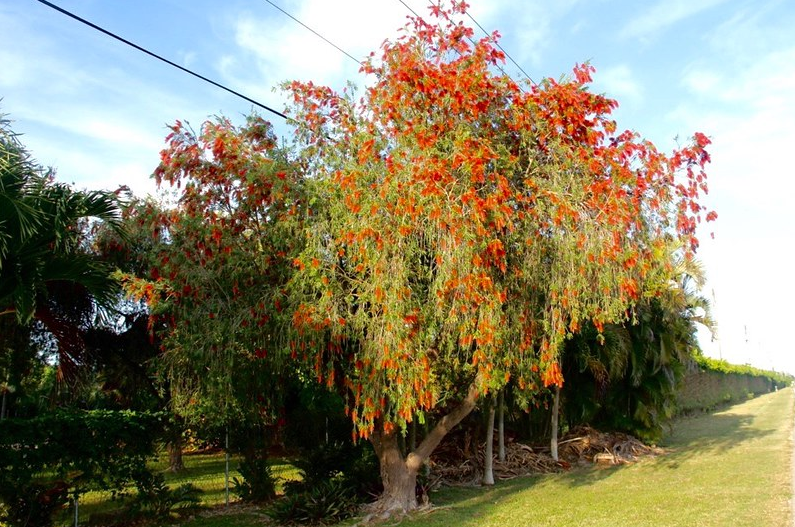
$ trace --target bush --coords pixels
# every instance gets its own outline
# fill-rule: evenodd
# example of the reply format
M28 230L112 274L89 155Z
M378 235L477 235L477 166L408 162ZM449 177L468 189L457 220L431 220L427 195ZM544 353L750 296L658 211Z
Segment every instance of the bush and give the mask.
M161 418L159 414L101 411L59 411L29 419L7 419L0 422L0 501L6 505L6 511L0 511L0 521L5 521L12 525L50 525L52 514L64 505L69 490L110 489L120 490L129 482L146 472L146 460L154 454L154 443L161 428Z
M360 501L351 487L341 479L333 479L316 485L312 488L303 492L287 496L273 504L267 513L271 518L281 524L327 524L336 523L352 516L356 511Z
M369 444L354 445L350 443L329 443L308 451L293 464L301 471L302 481L289 482L285 485L285 489L288 494L295 494L310 490L332 479L338 479L351 488L358 497L366 498L381 491L377 457Z
M271 500L275 495L275 480L266 456L260 454L245 458L240 464L238 469L243 479L233 478L233 492L243 500L248 502L259 503Z
M147 471L138 475L136 483L137 493L133 500L127 507L127 512L130 517L146 516L156 518L164 518L169 516L173 509L183 509L195 507L199 504L202 491L191 484L184 484L174 489L169 488L165 483L164 477L159 474L154 475Z
M11 527L48 527L52 525L52 518L54 513L62 508L68 502L68 485L61 480L47 484L33 483L16 488L5 488L2 492L2 498L6 508L0 516Z
M378 494L382 489L376 456L369 444L333 443L321 445L305 453L304 457L294 462L304 478L300 481L292 481L285 484L286 497L274 503L268 514L277 522L289 524L327 524L339 522L353 515L360 504Z

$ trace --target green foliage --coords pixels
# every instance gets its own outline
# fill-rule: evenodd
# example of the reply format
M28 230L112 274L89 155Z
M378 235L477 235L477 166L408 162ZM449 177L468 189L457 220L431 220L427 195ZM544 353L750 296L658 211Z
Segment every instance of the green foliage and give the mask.
M299 494L320 487L332 479L337 480L350 489L356 496L365 499L381 491L378 473L378 461L371 446L366 443L360 443L355 445L350 442L336 442L327 444L322 444L304 453L294 464L299 470L302 477L300 481L288 482L285 486L286 494L291 495Z
M0 520L5 521L11 527L47 527L51 525L54 513L61 509L68 500L68 485L62 481L55 481L50 483L30 483L9 487L3 486L0 491Z
M137 494L128 506L127 512L131 517L144 516L159 518L167 518L174 508L184 509L194 507L199 504L202 491L192 484L186 483L172 489L166 485L164 478L161 474L153 474L145 470L136 477Z
M96 191L83 192L74 190L67 185L54 182L52 174L35 163L9 127L9 122L0 116L0 210L0 308L14 310L19 322L25 324L32 319L37 308L46 297L48 283L63 281L80 285L102 304L114 301L119 286L109 277L111 269L88 254L82 244L84 231L78 227L91 217L102 219L112 225L118 225L119 215L118 202L114 194Z
M354 514L358 505L375 496L382 490L379 474L377 458L369 444L361 444L355 445L349 442L338 442L318 446L308 451L293 463L302 475L302 480L286 482L285 487L286 496L271 505L268 515L281 523L322 524L336 523Z
M0 422L0 500L10 506L12 511L22 508L42 515L44 503L52 513L57 507L52 502L62 503L61 496L68 489L81 493L91 489L111 489L118 492L130 481L137 481L146 476L146 461L154 454L154 444L162 425L162 417L158 414L127 412L58 410L52 413L29 419L7 419Z
M17 323L27 327L34 319L42 324L57 342L59 372L68 380L73 380L82 361L84 353L80 331L90 324L99 308L114 305L120 292L119 283L111 277L112 266L95 255L90 248L88 232L97 220L120 232L120 211L118 195L103 191L78 191L68 185L56 182L52 171L44 169L33 161L6 120L0 116L0 315L14 315ZM0 355L8 351L0 349Z
M275 481L270 464L268 462L267 456L260 454L243 458L238 468L241 475L242 479L235 477L232 479L234 485L233 492L237 495L244 501L258 503L269 501L275 496Z
M726 361L707 357L702 354L697 354L694 358L695 362L702 370L719 372L725 374L747 375L752 377L756 377L768 379L772 384L778 388L783 388L792 384L795 379L792 375L780 372L764 370L747 365L737 365L731 364Z
M275 502L268 510L268 515L281 524L331 524L339 522L355 514L360 502L352 488L341 479L335 478L323 482L306 491L289 495L282 499Z

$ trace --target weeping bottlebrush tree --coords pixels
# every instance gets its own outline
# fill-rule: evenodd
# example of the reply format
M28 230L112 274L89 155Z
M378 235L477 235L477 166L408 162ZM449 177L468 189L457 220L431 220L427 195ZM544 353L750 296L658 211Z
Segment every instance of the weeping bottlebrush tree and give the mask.
M125 277L126 291L148 303L154 328L162 339L161 353L157 360L163 379L167 380L173 409L189 422L222 427L233 424L257 426L274 421L282 371L274 368L284 362L266 360L277 354L283 319L290 323L284 287L293 269L292 262L301 247L301 238L292 231L303 214L301 171L278 146L269 123L253 115L239 128L223 118L205 122L198 133L179 121L173 127L155 174L158 184L176 189L176 202L167 206L143 202L128 210L128 220L149 236L152 243L138 243L136 257L141 261L136 270Z
M418 470L448 431L473 409L480 397L513 381L528 402L549 386L563 384L558 354L567 337L589 323L601 332L607 323L621 323L638 300L646 279L667 262L657 257L670 238L682 240L687 255L696 249L695 229L704 211L697 199L705 190L706 136L696 133L692 143L666 156L633 132L618 132L610 113L618 103L588 90L592 68L578 65L570 80L523 87L494 70L504 60L495 35L471 44L472 30L454 21L467 7L463 2L453 2L450 9L433 6L431 23L417 17L408 24L404 37L384 43L380 59L372 57L362 68L373 80L361 98L309 83L289 83L303 162L312 177L311 219L305 226L305 246L296 261L290 290L294 301L292 355L314 369L317 380L344 394L356 437L371 440L380 461L384 492L375 507L384 514L416 508L415 483ZM397 438L406 425L434 410L443 416L408 455L402 455Z

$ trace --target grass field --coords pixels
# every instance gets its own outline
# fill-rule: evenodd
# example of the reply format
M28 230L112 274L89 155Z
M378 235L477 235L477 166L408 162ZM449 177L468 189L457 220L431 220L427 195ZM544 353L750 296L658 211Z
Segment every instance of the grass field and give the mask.
M683 419L676 422L664 445L670 452L666 455L630 466L586 470L510 481L485 492L480 489L442 491L434 500L439 509L402 524L406 527L448 525L485 527L515 525L552 526L679 526L788 527L792 525L790 505L793 403L792 389L759 397L716 413Z
M150 465L155 472L163 474L167 484L173 488L185 483L191 483L202 490L201 505L210 507L223 505L226 500L224 467L225 469L225 459L222 453L184 455L185 470L177 474L167 471L168 461L167 455L163 453L160 458ZM80 522L84 524L93 513L104 513L119 509L120 503L112 500L110 492L90 492L80 496L79 509ZM271 465L274 476L278 476L277 491L281 491L281 484L285 481L299 478L298 472L288 461L275 459ZM241 476L236 469L240 460L232 455L229 462L230 472L230 490L232 486L232 478ZM65 511L57 523L61 525L73 525L73 509ZM230 501L237 501L237 496L230 491Z
M598 469L573 470L569 473L522 478L500 483L489 490L452 488L442 490L431 496L435 507L405 520L399 525L405 527L455 526L459 527L556 526L609 527L617 526L724 527L790 527L792 523L790 504L792 492L791 480L793 408L792 388L759 397L715 413L681 419L674 424L663 445L669 451L666 455L629 466ZM260 511L237 509L229 514L197 517L181 527L252 527L263 523Z

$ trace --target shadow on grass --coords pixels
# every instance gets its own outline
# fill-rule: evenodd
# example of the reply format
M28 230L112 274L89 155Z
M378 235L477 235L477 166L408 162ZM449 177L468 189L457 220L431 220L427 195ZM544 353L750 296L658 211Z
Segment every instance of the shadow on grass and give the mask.
M684 418L674 425L674 431L666 440L668 453L660 458L658 465L669 468L676 468L685 460L707 454L720 454L749 442L757 440L776 432L776 429L765 429L753 426L755 418L753 414L739 414L724 412Z
M770 435L777 430L754 427L755 415L735 413L724 409L714 414L701 414L676 420L664 441L665 455L640 461L653 468L674 470L687 460L708 454L720 454ZM552 481L570 487L581 487L595 484L629 468L634 465L618 465L605 467L590 466L574 468L566 473L527 476L500 482L492 489L477 487L470 489L445 489L432 496L432 502L443 507L453 506L462 515L472 513L485 503L493 502L547 481Z

